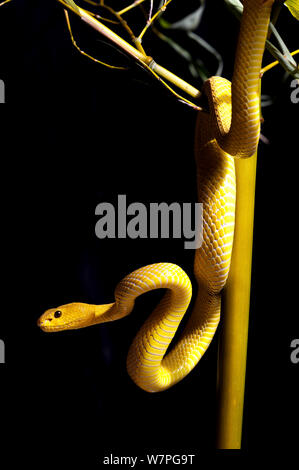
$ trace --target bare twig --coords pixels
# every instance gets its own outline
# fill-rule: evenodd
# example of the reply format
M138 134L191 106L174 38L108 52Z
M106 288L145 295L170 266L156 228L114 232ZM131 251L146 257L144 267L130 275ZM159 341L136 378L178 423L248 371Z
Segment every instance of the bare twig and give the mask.
M13 0L4 0L1 4L0 2L0 7L1 7L6 4L12 1Z
M72 43L77 50L83 55L97 63L98 63L109 68L121 70L125 70L127 69L126 67L118 66L114 66L106 63L97 59L80 49L75 40L73 35L69 17L69 15L66 9L64 11L66 19L67 25Z
M200 91L179 77L155 62L152 57L147 55L130 44L115 33L87 11L77 6L73 1L67 0L58 0L66 9L70 10L78 16L86 23L114 44L120 49L124 51L146 69L180 100L196 109L200 109L199 107L182 96L180 95L168 85L165 81L166 80L182 90L193 98L197 98L201 95ZM101 6L105 6L102 3Z

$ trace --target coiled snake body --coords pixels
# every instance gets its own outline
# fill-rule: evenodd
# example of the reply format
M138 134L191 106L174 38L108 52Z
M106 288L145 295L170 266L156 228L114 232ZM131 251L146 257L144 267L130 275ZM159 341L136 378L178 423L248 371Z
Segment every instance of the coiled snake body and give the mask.
M208 101L209 112L199 112L196 131L195 150L197 173L198 198L203 204L203 244L195 253L194 271L198 287L198 293L191 316L175 347L166 355L167 349L189 305L192 290L189 278L180 267L169 263L158 263L141 268L126 276L116 287L114 303L99 306L81 303L72 303L48 310L39 318L38 325L47 332L79 328L122 318L132 311L136 297L150 290L161 288L167 289L162 300L140 329L129 350L127 361L128 373L137 385L148 392L162 391L172 386L188 374L198 362L210 344L220 320L221 291L227 281L233 243L236 189L234 159L250 157L256 150L259 136L260 123L259 104L259 75L273 0L245 0L232 83L220 77L212 77L204 83L203 91Z

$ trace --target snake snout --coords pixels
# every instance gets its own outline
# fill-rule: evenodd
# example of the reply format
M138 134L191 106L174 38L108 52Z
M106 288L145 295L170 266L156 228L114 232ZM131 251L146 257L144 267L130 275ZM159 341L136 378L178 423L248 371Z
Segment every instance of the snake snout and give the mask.
M40 317L37 321L37 326L43 330L43 331L47 331L47 326L49 326L49 324L52 320L52 318L49 318L51 317L45 319L45 318Z

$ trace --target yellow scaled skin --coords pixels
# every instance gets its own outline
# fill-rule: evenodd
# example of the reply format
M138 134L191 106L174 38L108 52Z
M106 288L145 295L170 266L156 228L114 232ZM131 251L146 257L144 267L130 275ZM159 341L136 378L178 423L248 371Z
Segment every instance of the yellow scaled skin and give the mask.
M208 112L199 112L196 131L195 148L197 172L198 200L203 203L203 244L195 253L194 271L198 286L198 293L191 317L175 347L167 355L167 349L188 307L191 297L191 283L184 271L176 265L168 263L159 263L140 268L127 276L116 286L114 303L99 306L80 303L72 303L48 310L40 317L38 324L46 332L80 328L121 318L129 314L133 310L135 298L151 290L161 288L167 289L165 296L143 325L133 341L128 354L127 363L128 373L137 385L148 392L162 391L172 386L188 374L198 362L210 344L220 320L221 291L228 277L233 243L236 193L234 158L248 158L256 151L260 127L259 104L259 75L273 0L245 0L232 84L221 77L213 77L205 82L203 89L208 101Z

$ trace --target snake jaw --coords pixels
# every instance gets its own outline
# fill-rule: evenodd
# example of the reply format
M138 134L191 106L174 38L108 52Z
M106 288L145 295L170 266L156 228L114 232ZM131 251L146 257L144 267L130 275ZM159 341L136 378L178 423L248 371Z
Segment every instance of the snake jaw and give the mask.
M95 306L82 303L71 303L55 308L49 309L38 319L37 324L44 332L53 332L86 327L95 323Z
M48 320L47 318L43 319L40 318L37 323L37 324L42 331L47 332L55 332L72 329L78 329L83 327L82 322L81 320L74 321L60 325L50 323L53 321L49 318Z

